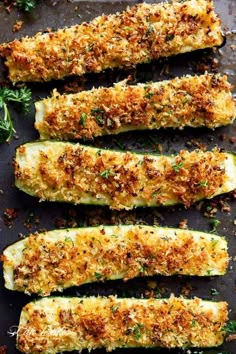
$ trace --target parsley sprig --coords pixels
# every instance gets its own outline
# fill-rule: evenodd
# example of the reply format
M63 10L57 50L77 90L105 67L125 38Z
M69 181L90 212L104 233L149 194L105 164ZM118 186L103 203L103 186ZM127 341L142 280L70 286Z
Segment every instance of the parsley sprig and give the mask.
M228 321L228 322L225 329L228 335L229 334L234 333L235 335L236 331L236 321L234 320L230 320L232 321Z
M17 5L19 9L27 12L31 11L32 9L36 7L36 2L38 1L34 0L17 0Z
M20 106L24 113L28 112L32 97L31 90L26 87L21 88L16 90L9 89L8 87L2 87L0 90L0 111L1 109L0 116L0 143L5 141L9 142L15 132L13 123L9 109L7 103L12 102L15 104Z

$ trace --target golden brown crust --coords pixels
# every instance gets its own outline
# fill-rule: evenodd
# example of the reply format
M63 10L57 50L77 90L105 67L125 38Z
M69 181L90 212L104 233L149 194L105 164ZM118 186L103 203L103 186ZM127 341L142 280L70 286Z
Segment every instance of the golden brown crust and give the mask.
M196 127L205 126L212 129L222 125L230 124L236 116L236 106L231 94L231 86L227 81L226 76L204 74L200 76L188 76L158 83L150 83L146 85L127 86L124 82L109 88L99 88L68 95L61 95L55 91L52 97L36 103L36 118L35 127L39 131L41 139L47 139L54 138L64 140L70 140L84 138L90 139L94 137L109 134L116 134L124 131L138 129L156 129L164 127L182 128L186 126Z
M8 247L4 252L4 276L7 283L12 277L12 284L6 284L13 290L19 290L28 293L37 293L43 296L48 295L53 291L90 282L122 278L126 280L139 276L150 276L158 273L167 276L175 274L204 276L224 274L228 263L227 244L225 240L217 236L189 230L151 227L147 226L123 225L119 226L105 226L89 228L57 230L32 235Z
M121 347L164 347L168 348L181 347L214 347L222 344L225 334L224 328L227 320L227 304L223 302L214 303L200 300L196 298L192 300L172 297L168 299L119 299L114 297L104 298L92 298L45 298L36 302L32 302L25 306L22 311L18 333L18 347L22 352L33 354L45 353L52 354L67 350L93 349L103 347L109 351Z
M134 154L130 152L124 153L88 147L77 144L58 142L37 142L30 144L25 144L17 149L15 164L16 185L21 189L30 194L38 197L42 200L63 201L75 203L106 204L114 209L131 208L138 206L171 205L169 204L183 203L186 207L198 200L226 192L235 188L235 167L231 157L225 153L216 150L212 152L205 152L198 150L192 152L182 151L176 156L163 156ZM226 165L229 160L232 170L226 173Z
M188 0L184 2L173 1L173 4L164 3L158 4L139 4L119 14L99 16L89 23L85 23L54 32L43 34L39 33L31 38L26 37L0 46L0 55L6 58L6 64L9 69L9 77L13 82L24 81L47 81L53 79L59 79L71 75L80 75L90 72L99 72L107 68L126 67L156 59L162 56L168 56L204 48L220 45L223 40L220 25L220 21L214 12L212 0Z

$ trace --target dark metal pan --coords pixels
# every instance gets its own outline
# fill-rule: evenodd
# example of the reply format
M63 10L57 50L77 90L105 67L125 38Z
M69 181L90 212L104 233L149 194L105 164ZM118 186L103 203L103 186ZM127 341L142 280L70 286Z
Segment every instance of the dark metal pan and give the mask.
M229 242L230 264L227 275L216 278L158 277L151 278L156 282L150 284L150 279L141 278L126 282L116 281L88 285L66 290L62 295L110 295L146 297L153 296L168 296L172 293L190 297L196 296L210 300L226 300L229 304L231 319L236 319L236 267L234 262L236 253L236 197L234 193L211 201L201 202L187 210L182 207L137 209L129 212L112 212L105 207L83 206L75 206L53 203L41 203L17 190L14 186L12 162L16 145L39 138L33 127L34 117L33 104L31 112L25 119L20 112L12 110L16 131L16 135L10 144L5 143L0 146L0 203L1 207L0 222L0 246L1 250L18 239L22 235L26 235L31 232L60 227L74 227L80 225L89 225L122 223L138 223L157 224L177 227L182 220L186 219L188 227L208 232L212 230L212 220L217 218L220 222L215 232L226 237ZM215 0L215 6L222 19L226 36L226 44L219 50L205 50L158 61L154 63L139 66L135 69L124 71L116 70L94 75L87 75L83 78L45 84L29 85L32 89L34 99L47 96L55 86L62 92L66 86L89 88L104 85L108 86L131 75L133 82L157 81L185 74L201 73L205 71L227 73L232 84L236 84L235 68L236 64L235 36L236 22L235 24L236 4L235 0ZM27 15L12 8L10 15L5 11L3 2L0 3L0 43L27 35L32 35L38 31L50 28L55 29L89 20L100 14L119 11L139 1L57 1L39 1L35 10ZM96 139L92 143L96 146L135 150L145 152L156 152L162 147L163 153L173 153L183 148L192 149L203 145L209 149L218 146L223 149L236 152L236 124L213 131L205 129L186 129L182 131L173 130L145 132L134 132ZM11 292L5 289L1 269L0 280L0 346L6 345L10 354L19 353L15 348L15 335L22 306L34 298L17 292ZM204 353L209 354L236 353L236 342L225 342L221 348L209 350L192 350L187 353ZM12 28L16 20L24 21L22 29L14 34ZM146 350L142 353L167 353L167 350ZM118 350L114 353L134 353L138 350ZM188 351L174 350L169 353L186 353ZM216 208L216 213L211 215L208 211ZM15 212L11 218L7 209ZM105 350L98 350L93 353L105 353Z

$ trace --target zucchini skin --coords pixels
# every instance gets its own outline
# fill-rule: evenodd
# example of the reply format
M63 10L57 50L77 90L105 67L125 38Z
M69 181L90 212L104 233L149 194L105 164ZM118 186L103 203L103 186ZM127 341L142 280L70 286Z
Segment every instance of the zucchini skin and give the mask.
M235 158L233 154L222 152L217 150L205 152L198 150L191 152L183 150L176 156L152 155L144 155L128 152L120 152L100 149L82 145L63 142L41 141L22 145L17 149L14 166L15 170L15 183L18 188L31 195L43 200L88 204L109 205L113 210L130 209L140 206L165 206L181 203L188 207L196 201L231 191L236 188L236 173Z
M143 225L122 225L118 226L103 226L49 231L38 234L34 234L7 247L3 252L5 287L11 290L23 291L28 294L37 293L42 296L46 296L55 291L61 291L65 288L76 286L91 282L118 279L127 280L139 276L151 276L157 274L168 276L176 274L198 276L221 275L225 274L228 263L227 243L225 239L218 236L197 231L185 230L162 227L154 227Z
M22 309L17 337L17 345L19 350L28 354L37 354L41 353L50 354L67 351L86 349L90 350L103 347L109 351L121 347L163 347L167 348L214 347L221 345L224 339L226 322L228 317L227 308L227 303L206 301L196 298L192 300L173 297L166 299L145 299L108 297L68 298L57 297L53 298L45 298L28 304Z
M36 102L35 128L39 131L41 139L73 140L84 138L89 139L108 134L115 134L131 130L137 130L167 128L200 127L204 126L213 129L220 126L232 123L236 115L236 105L231 93L231 87L226 76L205 74L198 76L186 76L168 81L130 86L123 82L108 88L102 87L73 94L61 95L55 90L52 97Z
M105 15L100 16L89 22L45 34L39 33L32 38L27 37L8 43L3 43L0 47L0 55L6 59L6 64L9 70L9 77L12 82L47 81L54 79L60 79L72 75L81 75L91 72L100 72L108 68L123 67L131 67L139 63L145 63L159 58L221 45L224 39L221 30L221 22L215 13L212 0L188 0L184 2L174 1L170 4L166 3L156 4L138 4L119 14Z

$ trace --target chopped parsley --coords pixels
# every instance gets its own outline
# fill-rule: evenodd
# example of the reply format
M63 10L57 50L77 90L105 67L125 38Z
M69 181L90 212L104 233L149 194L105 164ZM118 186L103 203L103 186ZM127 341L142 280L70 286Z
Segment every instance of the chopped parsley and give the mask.
M74 246L74 243L71 237L67 236L66 238L65 236L65 242L72 243Z
M103 276L101 273L95 272L94 275L96 279L96 280L100 280Z
M167 35L165 38L166 43L168 41L170 41L174 39L174 34L169 34L171 35Z
M104 122L104 116L103 116L105 112L103 109L99 108L95 108L91 110L91 115L94 116L96 121L99 126L102 126Z
M181 163L176 163L172 164L172 167L175 172L178 173L183 166L183 162L179 162Z
M135 338L137 341L141 338L143 329L144 329L144 325L140 323L137 323L133 328L133 333L135 337Z
M140 273L142 273L146 271L148 267L144 264L141 264L139 270Z
M217 244L219 241L215 239L213 239L211 240L212 244L213 249Z
M118 309L118 305L114 305L114 307L113 305L111 309L113 313L117 311Z
M236 333L236 321L234 320L230 321L229 321L226 326L225 329L228 334L231 333Z
M82 125L82 126L84 129L86 125L87 115L88 114L82 113L80 117L79 124Z
M110 169L105 169L107 170L102 171L100 174L101 177L106 179L110 177L110 176L114 176L115 175L114 172L110 171Z
M184 105L190 101L191 96L190 95L186 95L183 101L183 103Z
M212 296L216 296L219 295L219 292L214 288L211 289L211 294Z
M5 141L9 142L15 132L13 123L9 109L7 103L12 101L15 105L19 105L25 114L29 111L29 107L31 102L32 95L31 90L25 87L15 90L10 89L7 87L2 87L0 90L0 110L4 112L0 118L0 143Z
M17 0L16 3L16 4L20 10L22 10L26 12L29 12L36 7L36 2L38 1L34 0Z
M200 188L201 187L207 187L208 185L208 181L206 180L202 181L199 183Z
M123 28L128 31L132 31L134 29L131 27L127 26Z
M212 227L211 232L213 232L211 233L216 232L217 228L220 224L220 221L218 219L212 218L210 221L210 223Z
M150 91L151 92L149 92L146 94L145 94L144 98L150 99L155 93Z

